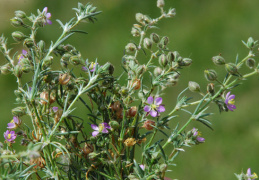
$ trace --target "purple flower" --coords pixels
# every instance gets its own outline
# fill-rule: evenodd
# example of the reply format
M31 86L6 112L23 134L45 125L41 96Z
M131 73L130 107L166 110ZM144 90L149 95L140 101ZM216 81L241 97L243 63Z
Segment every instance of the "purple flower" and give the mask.
M91 71L89 72L94 72L96 68L96 65L97 67L98 63L91 62L91 63L88 69ZM82 69L83 71L87 71L87 67L83 66Z
M142 165L139 165L142 170L144 171L145 169L145 165L141 164Z
M60 109L58 107L54 107L52 108L53 112L56 112Z
M19 125L20 125L21 122L18 117L14 116L11 122L6 125L8 125L7 128L10 129L14 129Z
M144 108L144 111L150 113L151 116L154 117L158 116L160 112L164 112L165 110L164 105L161 105L162 102L162 98L161 97L157 97L154 102L153 96L152 98L151 96L147 98L147 103L150 105L146 105Z
M205 142L205 138L199 136L202 134L199 132L197 128L193 128L192 130L194 138L195 136L196 138L196 140L201 143L204 142Z
M108 133L108 129L112 129L111 128L107 123L100 123L102 124L98 124L100 125L98 126L94 124L91 124L91 128L95 131L92 132L92 136L94 136L94 137L98 135L100 132L104 133Z
M27 55L27 51L26 50L22 50L22 55L21 53L18 57L18 65L20 63L21 59L25 58Z
M51 16L51 13L48 13L48 7L45 7L42 12L44 14L46 22L45 21L45 26L48 22L48 24L52 24L52 21L50 20Z
M15 131L11 131L7 130L4 134L4 138L8 141L12 143L16 142L14 141L17 136L15 133Z
M235 95L231 94L230 93L229 91L226 95L225 100L225 104L226 104L228 109L231 111L233 111L233 109L237 109L236 108L235 104L234 106L235 100L234 101Z
M247 173L246 175L248 179L246 180L253 180L258 178L257 174L255 173L251 174L251 170L252 169L248 168Z

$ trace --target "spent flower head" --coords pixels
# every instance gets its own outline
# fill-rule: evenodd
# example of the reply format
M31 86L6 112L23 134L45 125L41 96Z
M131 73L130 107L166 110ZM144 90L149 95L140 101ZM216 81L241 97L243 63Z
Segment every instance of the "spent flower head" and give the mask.
M150 105L146 105L144 108L144 111L148 113L153 117L157 117L158 116L160 112L164 112L165 110L164 105L162 105L162 99L161 97L157 97L154 101L154 98L151 96L147 98L147 103Z

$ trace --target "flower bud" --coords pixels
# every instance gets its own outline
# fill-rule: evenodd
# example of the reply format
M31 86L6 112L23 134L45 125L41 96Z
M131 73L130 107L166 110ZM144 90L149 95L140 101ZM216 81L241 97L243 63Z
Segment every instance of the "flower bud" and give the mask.
M69 61L69 60L72 55L68 53L65 53L62 57L61 59L64 61Z
M11 24L15 27L19 27L24 25L23 20L21 18L15 17L11 19Z
M13 109L12 108L12 112L13 116L18 116L18 117L22 116L26 114L26 107L17 107Z
M252 58L250 58L246 60L246 66L250 68L251 69L255 68L255 64L256 66L255 62L256 63L254 59Z
M170 8L167 14L169 17L174 17L176 15L175 8L172 8L171 10Z
M144 15L144 22L145 24L149 24L153 21L152 20L148 15Z
M34 41L30 38L26 38L23 43L23 45L27 47L29 49L33 47L34 45Z
M164 0L157 0L157 7L159 8L163 8L165 4Z
M28 64L24 64L22 67L22 72L24 73L28 73L34 68L32 66Z
M128 115L131 117L135 117L135 116L137 113L137 108L138 107L134 106L130 108L128 112Z
M42 64L43 69L45 69L51 66L53 58L52 56L49 56L45 58Z
M26 13L20 10L16 10L18 11L15 11L15 15L16 17L21 19L26 18Z
M147 130L153 130L154 127L152 126L155 126L155 121L150 120L146 120L143 125L142 127L146 129Z
M66 85L70 80L71 76L67 73L63 74L59 74L59 83L62 85Z
M94 148L92 144L86 143L85 144L85 145L82 149L84 155L86 158L86 156L94 151Z
M152 45L152 42L149 38L145 38L143 42L144 47L147 49L151 49Z
M238 71L236 65L232 63L227 63L229 64L225 64L225 68L228 73L233 74L231 75L237 74Z
M12 33L12 35L13 39L17 42L20 42L26 38L26 37L23 33L19 31L16 31Z
M161 75L162 73L162 69L160 67L156 67L154 70L154 75L157 76Z
M146 66L145 65L141 65L137 68L136 73L138 76L139 76L143 74L146 70Z
M20 78L22 76L23 72L22 71L22 67L20 65L16 65L14 68L14 72L13 72L16 77Z
M191 81L189 81L188 87L190 91L195 92L200 92L200 87L198 83Z
M126 50L126 52L131 53L131 52L135 52L137 48L135 44L133 43L128 43L125 48Z
M215 87L213 83L209 83L207 86L207 92L210 93L210 94L212 97L215 93Z
M109 124L111 127L111 128L115 129L119 129L120 126L118 122L116 121L110 121Z
M89 159L93 159L97 157L99 154L95 153L96 152L92 152L88 154Z
M159 64L163 67L165 67L168 63L167 56L165 54L161 54L159 57Z
M150 36L150 40L151 39L153 43L158 43L160 39L158 34L154 33L153 32Z
M136 16L136 21L140 23L143 23L144 19L144 15L141 13L137 13Z
M11 67L12 66L8 63L0 67L1 74L2 74L6 75L10 73Z
M127 96L128 94L128 89L126 87L122 87L121 91L120 91L123 96Z
M169 62L170 62L174 61L175 57L174 53L173 52L169 52L167 55L167 58Z
M81 62L81 58L77 55L73 56L72 55L69 59L69 62L73 65L79 65Z
M215 71L211 69L208 69L204 71L205 78L209 81L213 81L217 79L217 75L216 71Z
M49 93L45 91L41 93L40 96L40 100L41 98L40 103L45 105L49 102L51 104L55 102L55 98L51 95L50 96L50 101L49 98Z
M41 52L43 53L45 48L45 42L42 40L41 39L38 43L38 46Z
M180 62L179 60L179 65L182 66L190 66L192 63L192 59L188 58L183 58Z
M251 37L249 37L247 43L247 47L251 49L254 47L255 43L254 39Z
M135 37L136 37L140 36L140 32L137 28L133 27L132 26L131 34Z
M220 56L216 56L212 57L212 60L215 65L224 65L225 64L225 60L222 56L218 55Z
M181 59L181 57L178 51L174 51L173 53L174 57L174 61L179 61L177 60Z
M169 38L165 36L161 39L160 43L164 45L165 47L169 42Z

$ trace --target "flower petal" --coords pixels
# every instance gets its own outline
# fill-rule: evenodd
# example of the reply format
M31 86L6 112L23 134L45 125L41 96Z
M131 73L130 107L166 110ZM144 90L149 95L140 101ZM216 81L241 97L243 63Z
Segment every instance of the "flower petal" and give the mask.
M51 18L51 13L47 13L46 16L47 19Z
M147 98L147 102L148 104L152 104L153 102L153 97L151 96Z
M27 55L27 51L26 50L22 50L22 53L25 57Z
M247 175L250 176L251 174L251 169L249 167L247 170Z
M47 13L48 9L48 7L44 7L43 12Z
M158 112L161 113L159 112L164 112L165 110L164 106L160 105L157 109Z
M91 128L96 131L100 130L99 129L99 127L97 125L93 124L91 124Z
M150 112L151 108L150 106L146 105L144 108L145 113L146 112Z
M18 117L14 116L13 118L13 122L17 124L19 124L19 120Z
M108 125L109 124L105 122L104 124L103 122L104 128L108 129L112 128Z
M97 136L99 133L99 131L93 131L92 134L93 137Z
M197 139L197 141L202 142L206 141L205 140L205 138L201 137L198 136Z
M108 133L109 131L105 128L103 128L102 133Z
M230 100L235 98L235 95L231 95L227 98Z
M157 97L155 100L155 105L160 105L162 102L162 98L161 97Z
M231 92L228 92L226 95L226 98L227 100Z
M47 20L48 25L49 24L52 24L52 21L51 20Z
M8 129L14 129L16 127L15 123L8 123L7 126Z
M152 111L151 109L150 114L152 117L156 117L158 115L157 111L153 110Z

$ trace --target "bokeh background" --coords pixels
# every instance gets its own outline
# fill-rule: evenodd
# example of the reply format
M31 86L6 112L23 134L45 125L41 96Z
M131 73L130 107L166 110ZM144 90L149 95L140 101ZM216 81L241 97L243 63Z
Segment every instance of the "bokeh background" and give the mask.
M166 0L166 9L170 7L176 8L177 16L173 19L166 19L159 23L159 29L155 30L158 34L168 36L170 40L170 49L179 51L183 57L189 57L193 59L193 66L182 71L181 80L176 87L169 88L164 95L164 102L168 113L175 105L176 96L185 88L186 88L189 80L199 82L204 92L207 84L203 75L204 68L215 68L218 73L224 73L224 68L214 66L210 58L221 53L229 63L234 61L238 53L240 58L247 56L248 51L241 42L251 36L255 39L259 39L259 0L239 0L231 1L219 0L215 1L193 0L184 0L178 1ZM237 111L220 114L216 106L211 104L210 111L215 113L209 118L213 123L214 132L195 122L188 128L197 127L203 132L202 136L206 138L206 143L191 148L187 148L185 152L180 154L175 162L177 166L171 167L172 171L166 175L174 179L186 180L191 179L206 179L210 180L227 179L235 179L234 172L239 172L243 169L252 168L253 172L259 173L259 117L258 113L259 107L259 85L258 76L254 76L233 91L236 96ZM88 31L88 35L77 34L69 42L82 52L83 56L94 61L97 57L100 64L110 60L115 66L116 75L123 71L120 67L125 45L130 41L135 40L130 33L132 25L135 21L135 15L138 11L156 18L160 14L156 6L156 0L89 0L103 12L95 24L83 24L79 28ZM19 9L25 11L28 15L31 12L36 13L36 9L42 10L46 5L52 14L53 25L48 26L39 32L39 37L47 42L57 39L61 30L55 19L59 19L64 22L75 14L70 8L77 6L77 0L57 0L53 1L27 0L0 0L0 32L8 36L10 45L16 45L9 34L17 29L10 25L9 21L14 15L14 11ZM12 119L11 109L15 107L15 97L13 92L16 88L15 79L10 75L2 76L0 78L0 104L1 120L0 135L6 130L6 124ZM184 116L171 122L172 127L178 122L183 123L187 120L188 116ZM6 62L1 54L0 59L1 65ZM194 95L187 92L188 97ZM2 134L0 140L4 141ZM143 58L142 63L147 59ZM89 1L80 1L84 3Z

